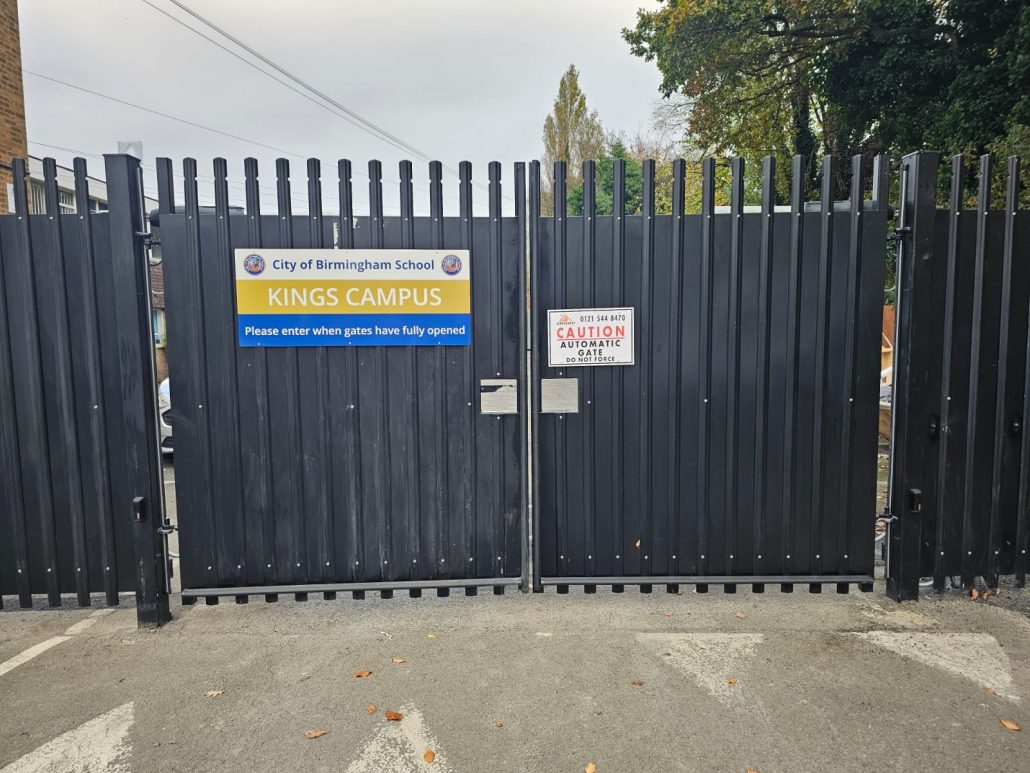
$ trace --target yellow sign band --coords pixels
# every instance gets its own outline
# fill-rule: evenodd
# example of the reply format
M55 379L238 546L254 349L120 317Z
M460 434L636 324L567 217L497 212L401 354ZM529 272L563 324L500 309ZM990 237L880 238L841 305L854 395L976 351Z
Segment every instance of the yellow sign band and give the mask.
M302 280L236 281L237 308L239 314L386 314L392 313L423 314L470 314L470 281L400 280L317 280Z

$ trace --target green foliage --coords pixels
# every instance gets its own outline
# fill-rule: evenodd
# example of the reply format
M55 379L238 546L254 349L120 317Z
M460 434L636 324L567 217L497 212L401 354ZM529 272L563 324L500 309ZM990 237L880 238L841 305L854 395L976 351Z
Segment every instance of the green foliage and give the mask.
M579 86L579 71L571 64L560 80L558 94L551 113L546 117L543 128L545 188L544 192L545 206L550 204L553 187L553 168L556 161L566 161L570 186L579 183L583 160L598 158L604 145L604 131L596 112L589 109L585 95Z
M642 164L631 157L621 140L615 139L597 161L595 176L595 194L596 214L600 216L609 216L614 213L613 204L614 178L615 160L623 160L625 166L626 214L639 214L642 201ZM581 179L579 183L570 187L567 194L568 215L578 216L583 214L583 183Z
M923 148L978 154L997 149L1027 154L1027 128L1030 124L1030 5L1023 0L665 0L656 11L639 11L636 27L622 31L634 54L657 64L662 74L662 94L678 101L684 133L706 152L743 155L753 166L763 155L773 154L780 170L787 171L790 156L800 154L814 162L817 152L844 156L885 152L896 156ZM844 162L836 184L838 196L846 197L848 165ZM813 163L806 183L812 195L817 181ZM786 193L787 174L780 174L778 190L781 201Z

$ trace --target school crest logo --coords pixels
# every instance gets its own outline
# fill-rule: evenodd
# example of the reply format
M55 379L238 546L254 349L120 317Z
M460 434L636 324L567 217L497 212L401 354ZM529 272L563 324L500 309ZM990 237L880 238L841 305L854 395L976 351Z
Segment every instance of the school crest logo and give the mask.
M250 275L257 275L263 272L266 266L264 259L255 253L246 257L244 261L244 268Z
M456 275L461 271L462 263L459 257L455 255L448 255L443 258L441 266L445 274L452 275Z

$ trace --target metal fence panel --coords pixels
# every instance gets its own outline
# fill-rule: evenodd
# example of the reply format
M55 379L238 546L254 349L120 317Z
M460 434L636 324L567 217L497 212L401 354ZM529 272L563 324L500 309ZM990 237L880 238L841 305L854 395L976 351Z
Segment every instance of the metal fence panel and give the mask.
M898 379L909 388L897 391L895 405L899 425L895 445L888 570L888 592L897 599L918 598L919 578L932 577L935 588L944 589L951 577L954 586L969 587L979 576L993 589L1002 574L1015 574L1018 583L1025 582L1026 555L1030 545L1027 492L1030 465L1024 424L1030 392L1027 343L1030 308L1030 267L1023 258L1030 230L1030 216L1018 208L1020 161L1011 156L1005 171L1005 204L1000 210L992 206L994 163L989 155L980 158L975 209L966 208L963 156L952 158L949 208L938 209L937 154L917 152L903 160L899 280L902 340L896 354Z
M760 212L744 208L743 161L733 160L729 212L715 212L715 159L704 161L701 214L684 213L685 163L673 165L672 215L655 214L655 164L644 162L641 215L625 214L625 164L615 162L614 215L598 217L590 190L595 173L592 161L584 165L584 214L567 216L565 164L556 163L553 218L531 206L535 379L576 378L580 392L578 412L535 414L538 467L536 586L579 584L634 584L725 583L806 582L871 583L873 566L872 519L875 511L877 384L886 225L885 158L876 163L873 203L865 203L861 160L855 159L851 202L834 203L832 158L823 165L824 196L820 206L805 208L797 185L790 212L774 211L773 164L766 160ZM637 361L635 365L568 369L547 366L547 309L634 307ZM539 170L534 167L530 184L539 186ZM799 182L803 167L796 161L793 176Z
M489 165L489 216L472 216L472 165L460 165L459 215L443 216L442 166L429 165L430 215L414 215L412 164L400 164L400 216L384 216L382 166L369 163L369 216L354 216L350 161L337 165L340 215L325 215L321 203L321 169L317 161L307 163L307 215L292 214L288 162L276 164L277 214L259 214L256 163L246 161L247 213L228 210L225 161L215 160L215 211L200 210L194 160L185 160L185 207L177 211L172 196L170 160L159 161L162 197L160 219L166 286L178 505L184 599L233 595L382 590L435 588L515 585L522 581L524 545L523 415L488 416L480 413L480 379L524 376L521 338L523 286L525 203L516 204L516 217L501 216L501 166ZM468 347L241 348L236 345L232 258L234 248L466 248L472 251L473 344ZM525 167L516 165L516 187Z
M0 216L0 594L16 594L20 606L31 606L34 594L46 594L50 606L61 606L63 594L75 594L78 605L89 606L92 593L104 593L108 604L117 604L119 592L136 589L132 499L144 493L150 503L158 502L160 484L142 487L130 477L131 460L150 444L146 429L129 420L146 396L124 392L126 384L145 382L140 341L149 342L149 320L118 319L119 306L148 304L144 277L122 271L117 241L135 246L139 239L131 223L104 213L90 213L85 160L74 161L77 214L60 214L56 163L44 160L43 211L30 215L24 185L14 185L16 214ZM107 164L108 178L135 162L123 156L111 156ZM25 161L16 158L12 163L15 180L26 180ZM153 481L160 473L144 459L143 476ZM127 187L119 206L128 210L133 204Z

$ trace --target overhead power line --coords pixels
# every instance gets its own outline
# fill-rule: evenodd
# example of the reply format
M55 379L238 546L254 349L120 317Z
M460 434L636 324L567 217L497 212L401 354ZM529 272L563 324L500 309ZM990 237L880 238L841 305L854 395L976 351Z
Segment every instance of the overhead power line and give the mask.
M410 144L347 107L306 81L272 60L199 13L178 0L168 0L175 6L220 35L227 39L282 75L331 105L348 116L362 126L365 130L381 139L426 161L434 160L432 156ZM142 0L153 8L152 0Z
M228 132L193 121L87 88L80 85L29 70L24 68L22 73L103 99L186 125L269 150L301 160L306 160L307 157L299 153ZM445 198L458 200L457 196L452 193L444 193ZM417 190L428 194L428 188L413 186ZM367 173L357 170L353 173L367 178ZM383 182L399 185L399 181L393 180L383 180Z
M237 135L147 107L125 100L86 88L82 86L29 70L23 68L23 73L107 100L153 114L166 119L171 120L236 140L260 147L282 154L287 155L303 160L304 156L281 148Z
M434 157L407 142L349 108L236 37L223 28L178 0L168 0L175 6L294 83L324 102L320 102L306 94L302 96L355 126L398 149L411 154L425 161L433 161ZM142 0L143 3L228 53L262 74L298 93L298 90L239 54L229 49L156 5L150 0ZM446 165L441 165L444 170L455 177L459 177L458 171ZM480 188L488 191L488 186L478 182L472 183ZM325 103L332 106L336 111L329 109Z

